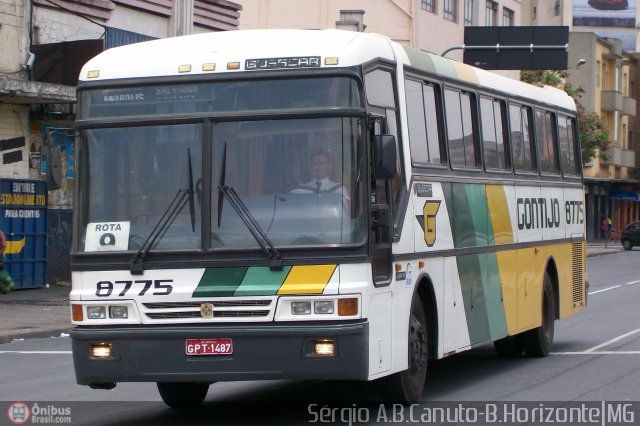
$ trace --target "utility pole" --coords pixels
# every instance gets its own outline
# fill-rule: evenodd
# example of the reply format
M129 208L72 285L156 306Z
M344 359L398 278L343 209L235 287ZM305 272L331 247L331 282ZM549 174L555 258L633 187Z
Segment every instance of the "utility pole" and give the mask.
M192 34L193 28L194 0L175 0L173 4L172 16L170 22L170 27L169 36L179 36Z

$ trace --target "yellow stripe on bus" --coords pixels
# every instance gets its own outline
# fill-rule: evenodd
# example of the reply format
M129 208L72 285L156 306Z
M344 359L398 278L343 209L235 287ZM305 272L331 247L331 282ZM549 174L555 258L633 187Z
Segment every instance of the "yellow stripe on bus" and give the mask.
M313 265L293 266L290 272L282 285L276 294L322 294L335 270L337 265L333 264L331 265Z
M514 241L511 224L511 220L509 215L509 211L503 186L499 185L486 185L485 189L494 236L495 244L512 244Z

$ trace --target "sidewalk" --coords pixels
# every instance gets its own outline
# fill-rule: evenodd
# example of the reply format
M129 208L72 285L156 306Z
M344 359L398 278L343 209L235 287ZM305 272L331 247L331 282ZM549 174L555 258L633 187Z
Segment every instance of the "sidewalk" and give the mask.
M70 286L58 286L54 285L47 288L15 290L7 295L0 294L0 344L10 342L16 339L43 337L56 337L68 332L71 327L69 301ZM588 257L618 253L623 251L619 241L608 241L606 245L604 241L588 243L587 252Z

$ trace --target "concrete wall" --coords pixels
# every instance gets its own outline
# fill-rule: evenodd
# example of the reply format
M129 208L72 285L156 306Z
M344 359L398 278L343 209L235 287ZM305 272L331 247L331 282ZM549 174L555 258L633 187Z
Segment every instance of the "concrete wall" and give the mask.
M0 0L0 45L1 49L0 60L0 73L6 73L10 75L17 71L21 71L20 65L25 62L26 54L24 46L24 31L25 7L24 0ZM18 78L16 76L11 78Z
M0 178L19 179L26 179L30 178L28 168L29 150L27 141L28 141L29 130L28 126L29 122L29 106L6 104L0 103L0 141L10 139L19 138L23 138L24 142L24 146L20 148L14 148L7 150L0 151ZM6 164L3 160L4 156L8 154L13 155L18 151L21 151L22 160Z

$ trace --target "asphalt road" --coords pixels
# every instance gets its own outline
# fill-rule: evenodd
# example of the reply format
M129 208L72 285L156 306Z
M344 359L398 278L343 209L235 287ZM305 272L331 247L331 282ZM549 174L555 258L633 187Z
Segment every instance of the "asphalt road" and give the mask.
M424 401L640 401L640 255L640 250L589 258L588 269L590 284L587 310L576 316L556 323L555 343L551 357L536 359L524 358L506 359L497 357L490 344L431 364ZM0 407L0 425L7 423L6 408L12 401L39 402L43 406L71 407L73 424L286 424L304 424L320 418L317 411L321 408L346 407L356 421L360 407L369 411L366 421L353 423L381 423L377 405L366 402L377 397L376 389L359 383L313 382L242 382L213 384L203 407L186 412L167 409L160 401L155 385L151 383L123 383L111 391L95 390L75 384L69 337L17 341L0 345L0 401L9 401ZM344 412L333 411L333 423L349 424ZM389 423L393 413L389 412L389 417L381 417Z

